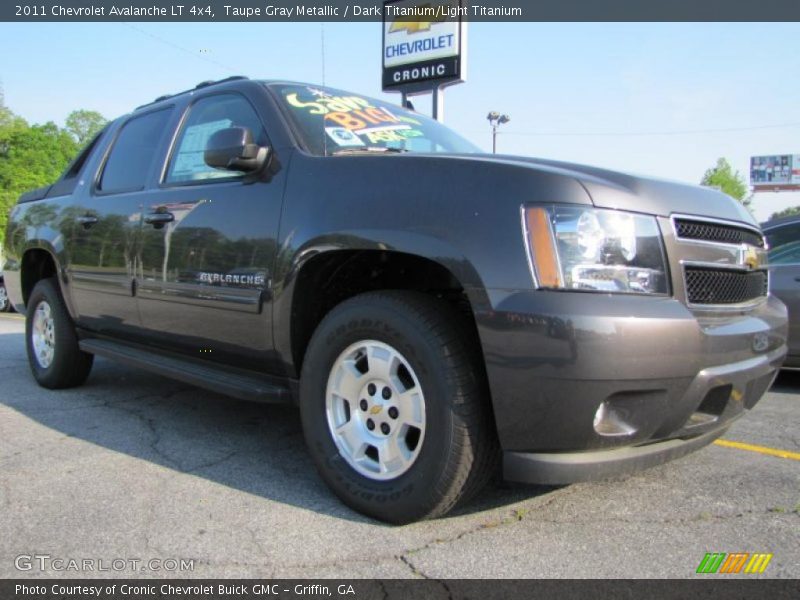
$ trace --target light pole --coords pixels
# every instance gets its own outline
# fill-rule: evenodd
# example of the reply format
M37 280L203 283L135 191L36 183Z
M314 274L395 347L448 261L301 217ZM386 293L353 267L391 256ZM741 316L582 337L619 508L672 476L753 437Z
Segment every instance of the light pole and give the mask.
M492 154L496 153L496 142L497 130L498 126L510 122L510 117L505 114L502 115L496 111L492 111L487 115L487 119L492 127Z

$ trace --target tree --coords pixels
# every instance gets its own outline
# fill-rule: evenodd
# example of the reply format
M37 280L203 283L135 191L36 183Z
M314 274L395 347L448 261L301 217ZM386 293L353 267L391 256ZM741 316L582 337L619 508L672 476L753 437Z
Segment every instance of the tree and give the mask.
M8 111L8 118L0 120L0 244L3 240L9 214L21 193L55 182L67 165L77 154L79 147L72 135L51 122L41 125L30 126L22 119Z
M746 207L750 205L752 198L748 195L749 189L745 181L738 171L734 170L726 158L718 158L716 166L706 171L701 181L701 185L716 188L729 195L742 203Z
M4 93L1 85L0 88L0 159L8 153L8 139L12 131L23 127L27 127L27 123L21 118L17 116L9 109L4 105Z
M105 125L107 121L101 114L95 111L83 110L75 110L68 115L65 122L65 129L74 136L80 146L82 146L90 141Z
M795 215L800 214L800 206L796 206L790 207L774 213L770 216L768 220L771 221L779 218L791 216Z

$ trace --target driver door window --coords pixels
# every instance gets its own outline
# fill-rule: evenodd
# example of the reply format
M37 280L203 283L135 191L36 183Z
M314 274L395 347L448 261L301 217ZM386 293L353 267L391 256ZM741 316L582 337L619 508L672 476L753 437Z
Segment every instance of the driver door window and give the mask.
M243 177L244 173L211 167L204 162L204 151L209 138L219 130L234 127L245 127L251 131L257 144L266 146L267 140L261 121L253 108L245 98L237 94L225 94L211 96L200 100L192 106L190 114L184 124L169 165L165 182L169 184L184 184L219 179L234 179Z

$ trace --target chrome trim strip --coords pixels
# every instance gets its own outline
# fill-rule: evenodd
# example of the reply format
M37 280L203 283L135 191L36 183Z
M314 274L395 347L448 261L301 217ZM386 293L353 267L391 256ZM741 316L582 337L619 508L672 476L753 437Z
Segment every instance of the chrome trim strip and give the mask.
M749 225L740 222L721 219L716 219L676 213L670 215L670 220L675 239L678 243L687 244L711 245L716 247L735 248L750 247L766 251L769 249L766 237L762 231ZM683 237L679 235L676 220L682 219L707 223L710 225L718 225L748 230L752 233L758 235L762 240L764 246L757 246L744 242L740 243L724 242Z
M751 301L735 304L698 304L687 302L686 306L693 311L702 312L738 312L751 310L767 302L769 295L767 296L761 296Z
M717 263L713 262L697 261L682 259L678 261L682 266L686 266L717 270L719 269L732 270L746 274L758 272L763 272L768 274L768 270L767 265L762 265L760 268L750 269L743 265L737 264Z
M758 227L738 221L734 221L725 219L713 218L696 215L692 215L680 213L672 213L670 216L674 227L675 219L684 219L705 222L711 224L719 224L725 226L729 226L747 229L758 235L763 237L763 232ZM677 238L677 232L675 229L676 236Z
M705 246L710 246L719 247L727 249L734 248L738 250L744 247L754 248L758 250L767 250L766 245L766 239L763 247L756 246L751 244L743 243L737 243L721 242L706 240L701 240L692 238L678 237L677 232L673 232L675 235L675 239L677 243L690 245L693 244Z

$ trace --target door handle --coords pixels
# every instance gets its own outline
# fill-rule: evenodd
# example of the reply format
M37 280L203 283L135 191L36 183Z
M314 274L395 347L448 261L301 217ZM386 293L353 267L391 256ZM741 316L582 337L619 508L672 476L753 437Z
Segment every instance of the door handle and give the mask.
M152 225L156 227L161 227L166 224L174 221L174 215L169 212L159 212L155 213L150 213L144 217L144 222L148 224Z
M85 215L77 217L76 221L80 224L87 229L98 222L98 217L91 215Z
M800 282L800 276L796 276L798 277L794 277L794 281L799 282Z

